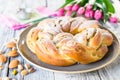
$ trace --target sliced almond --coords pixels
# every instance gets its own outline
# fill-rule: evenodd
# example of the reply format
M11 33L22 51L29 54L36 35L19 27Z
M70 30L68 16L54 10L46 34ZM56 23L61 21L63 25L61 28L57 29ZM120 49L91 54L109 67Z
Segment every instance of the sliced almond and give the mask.
M0 61L1 63L5 63L7 60L6 56L2 54L0 54Z
M22 70L21 73L22 76L24 76L28 74L28 71L26 70Z
M0 70L4 68L1 64L0 69Z
M8 56L11 57L15 57L19 55L17 51L18 50L13 50L9 52L8 51Z
M20 71L23 70L23 67L20 63L18 66L18 70Z
M16 68L18 66L19 62L18 60L12 60L9 65L9 68Z
M7 43L6 47L9 48L11 48L16 47L16 43L13 41L8 43Z
M29 64L25 64L24 66L27 70L31 68L31 65Z

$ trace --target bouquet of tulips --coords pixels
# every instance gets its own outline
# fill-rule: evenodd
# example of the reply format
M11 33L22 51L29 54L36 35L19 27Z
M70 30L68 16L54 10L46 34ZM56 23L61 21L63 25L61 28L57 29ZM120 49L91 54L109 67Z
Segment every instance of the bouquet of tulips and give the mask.
M118 21L117 17L114 16L115 11L114 6L113 6L111 1L109 0L66 0L64 4L57 10L56 16L73 16L71 17L79 16L83 16L89 19L93 19L105 22L108 21L112 22L113 23L117 23Z

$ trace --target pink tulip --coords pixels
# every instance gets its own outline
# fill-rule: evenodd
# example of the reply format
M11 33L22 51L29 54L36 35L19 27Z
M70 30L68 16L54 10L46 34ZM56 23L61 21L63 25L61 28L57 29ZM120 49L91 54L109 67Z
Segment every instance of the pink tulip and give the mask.
M81 15L84 14L85 10L85 8L84 7L80 7L77 12L79 14L77 15Z
M79 9L79 5L78 4L74 4L72 8L72 11L77 11Z
M88 10L90 11L85 11L85 14L84 14L86 18L93 18L94 14L94 11L92 10Z
M109 20L111 23L117 23L118 22L118 18L114 16L111 16Z
M71 11L73 6L71 5L69 6L65 6L64 9L68 11Z
M64 13L58 12L57 15L59 17L64 16Z
M57 15L58 17L63 16L64 16L64 14L65 10L62 8L58 10Z
M92 10L93 6L94 5L88 4L87 3L86 8L87 11Z
M64 8L61 8L57 11L65 13L63 12L65 11Z
M72 11L67 11L65 15L66 16L72 16Z
M94 14L94 18L97 20L100 20L102 17L102 11L100 10L96 10Z

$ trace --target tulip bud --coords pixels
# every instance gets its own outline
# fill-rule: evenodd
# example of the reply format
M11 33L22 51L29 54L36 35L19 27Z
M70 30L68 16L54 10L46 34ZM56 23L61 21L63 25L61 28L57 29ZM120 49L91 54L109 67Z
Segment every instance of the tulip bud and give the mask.
M95 11L91 10L89 11L85 11L85 14L84 14L86 18L93 18L94 12Z
M64 11L66 11L62 8L58 10L57 15L58 17L63 16L64 16Z
M65 6L64 9L68 11L71 11L73 6L71 5L69 6Z
M64 13L58 12L57 15L59 17L64 16Z
M86 8L87 11L92 10L93 6L94 5L88 4L87 3Z
M79 5L78 4L74 4L72 8L72 11L77 11L79 9Z
M72 11L67 11L65 15L66 16L72 16Z
M61 8L57 11L65 13L63 12L65 11L64 8Z
M85 10L85 8L84 7L80 7L77 12L79 14L77 15L81 15L84 14Z
M94 17L96 20L100 20L102 17L102 11L98 10L96 10L94 14Z
M111 23L117 23L118 21L117 17L113 16L111 16L109 20Z

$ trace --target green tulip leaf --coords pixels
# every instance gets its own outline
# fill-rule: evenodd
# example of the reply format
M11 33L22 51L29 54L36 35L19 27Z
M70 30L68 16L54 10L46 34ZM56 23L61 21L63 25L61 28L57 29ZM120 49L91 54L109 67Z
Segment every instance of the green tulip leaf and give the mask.
M68 2L66 3L71 2L74 0L67 0L64 2Z
M75 0L66 0L65 3L59 8L62 8L69 4L72 4L76 2Z
M97 0L89 0L89 4L90 4L94 5L96 1Z
M115 13L115 11L114 6L113 6L111 1L109 0L103 0L105 4L108 11L108 12Z
M97 8L97 4L96 6L94 3L93 10L97 10L98 6Z
M87 4L89 0L81 0L79 4L81 5L79 6L85 6L86 2Z

